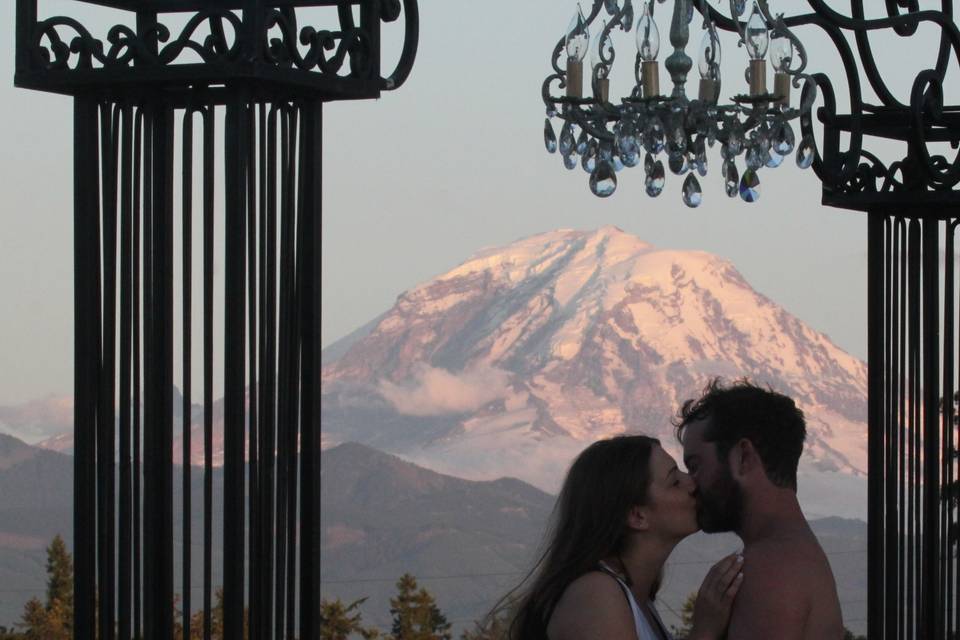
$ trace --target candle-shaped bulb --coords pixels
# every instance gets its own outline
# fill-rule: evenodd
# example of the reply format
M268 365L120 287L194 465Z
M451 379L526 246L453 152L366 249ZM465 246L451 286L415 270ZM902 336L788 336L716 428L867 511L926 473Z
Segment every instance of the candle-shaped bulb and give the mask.
M579 5L577 12L572 19L565 35L565 45L568 58L575 61L582 62L586 55L589 47L589 31L587 23Z
M765 19L755 1L751 15L747 23L745 32L747 49L751 59L756 60L764 58L767 52L769 44L769 36Z
M721 59L721 51L719 39L713 30L709 29L704 32L704 36L701 42L698 63L699 70L702 78L714 80L718 79L719 73L719 67Z
M643 15L637 24L636 35L637 48L640 56L643 61L648 62L655 61L659 53L660 43L659 31L651 13L650 2L646 2Z
M790 69L794 51L792 42L788 36L777 33L772 39L770 46L770 58L772 67L776 73L787 73Z

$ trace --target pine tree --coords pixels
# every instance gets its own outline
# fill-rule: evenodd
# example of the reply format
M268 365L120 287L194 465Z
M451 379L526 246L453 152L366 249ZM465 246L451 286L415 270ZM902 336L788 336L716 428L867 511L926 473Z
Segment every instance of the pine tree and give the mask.
M371 627L364 627L362 623L362 615L358 608L367 598L362 598L346 606L338 597L335 601L321 600L320 617L320 640L346 640L353 634L358 634L366 640L372 640L380 637L378 630Z
M393 640L451 640L450 625L435 603L433 596L423 588L419 589L414 576L405 573L397 582L398 596L390 600L391 612L393 617L392 636Z
M36 597L27 602L21 621L16 625L23 629L23 637L28 640L70 640L73 636L72 628L73 620L73 566L72 559L61 537L57 534L47 549L47 580L46 603L41 603Z

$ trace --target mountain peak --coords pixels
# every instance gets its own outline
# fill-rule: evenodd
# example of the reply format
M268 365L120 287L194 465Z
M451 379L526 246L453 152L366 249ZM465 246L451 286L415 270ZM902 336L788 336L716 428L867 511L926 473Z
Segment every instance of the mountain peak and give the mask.
M620 433L642 432L661 436L668 448L675 448L669 421L682 401L697 394L710 377L748 377L796 398L810 422L809 461L818 468L863 473L866 465L865 417L866 366L751 287L729 260L704 252L657 248L612 225L589 231L563 229L527 237L502 247L483 249L459 266L404 293L368 334L358 340L338 359L323 366L325 441L360 440L394 451L430 467L483 478L514 474L515 464L526 473L521 478L552 490L569 460L591 440Z

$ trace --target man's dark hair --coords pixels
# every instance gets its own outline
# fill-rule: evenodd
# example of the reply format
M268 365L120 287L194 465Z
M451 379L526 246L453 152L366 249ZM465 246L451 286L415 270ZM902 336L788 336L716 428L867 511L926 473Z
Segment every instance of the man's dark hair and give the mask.
M673 422L678 440L682 441L683 431L691 422L709 419L709 424L703 435L704 440L715 443L719 458L724 461L732 447L743 438L750 440L760 457L767 476L778 487L797 489L796 473L806 434L804 415L791 398L767 388L758 387L745 379L736 381L729 386L724 386L720 378L713 378L705 388L701 398L686 400Z

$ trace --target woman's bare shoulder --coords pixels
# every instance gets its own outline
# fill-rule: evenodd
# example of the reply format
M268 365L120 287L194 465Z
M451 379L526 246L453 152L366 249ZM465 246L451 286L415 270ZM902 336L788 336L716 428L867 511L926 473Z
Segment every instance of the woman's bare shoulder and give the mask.
M626 640L635 640L636 636L632 612L625 594L614 578L600 571L593 571L580 576L566 588L556 606L549 622L547 631L550 640L591 640L595 639Z

